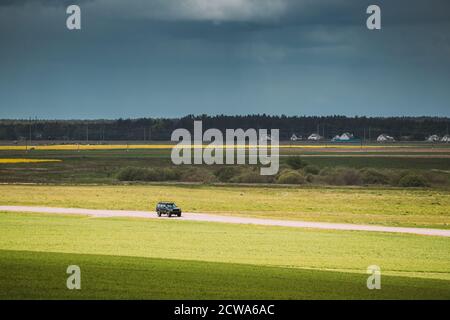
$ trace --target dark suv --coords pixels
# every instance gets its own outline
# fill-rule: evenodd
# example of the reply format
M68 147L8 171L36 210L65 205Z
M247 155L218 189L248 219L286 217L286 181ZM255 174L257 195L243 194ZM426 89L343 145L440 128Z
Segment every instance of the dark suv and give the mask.
M176 206L175 203L167 202L159 202L156 207L156 210L157 214L159 217L164 214L168 215L168 217L171 217L173 215L177 215L175 216L181 217L181 209Z

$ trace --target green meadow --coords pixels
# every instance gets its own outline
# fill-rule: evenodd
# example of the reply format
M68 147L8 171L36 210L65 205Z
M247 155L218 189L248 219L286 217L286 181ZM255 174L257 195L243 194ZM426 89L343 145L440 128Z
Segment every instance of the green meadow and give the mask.
M427 227L446 229L450 228L450 194L447 190L431 189L367 188L357 187L353 188L269 187L189 185L130 185L98 186L94 185L82 186L58 185L0 185L0 204L5 205L16 205L128 210L153 211L158 201L174 201L186 212L202 212L226 215L233 215L280 219L386 225L391 226Z
M169 219L96 218L90 217L0 212L0 299L450 299L450 238L400 234L322 230L198 222ZM302 161L317 168L298 169L304 177L314 179L304 184L288 185L209 180L217 168L205 166L179 168L187 176L186 181L128 182L117 179L117 172L125 167L162 171L172 166L168 150L50 150L16 151L0 150L0 159L57 159L62 161L45 163L15 163L11 161L0 164L0 205L15 205L153 211L158 201L174 201L186 212L278 219L450 229L450 173L449 148L430 149L429 145L368 151L358 150L282 150L281 170L289 169L288 156L303 156ZM320 170L345 168L343 176L371 167L374 174L383 174L386 179L403 171L426 178L428 184L419 188L360 183L352 186L320 184ZM66 286L68 265L80 265L82 272L82 290L68 290ZM379 265L382 271L382 290L368 290L366 269L369 265Z
M450 299L450 262L449 255L450 239L446 238L398 234L309 230L289 228L192 222L173 219L163 220L96 218L81 216L55 216L40 214L0 213L0 298L7 299L88 299L126 299L130 298L173 299ZM77 292L66 289L67 265L80 265L82 289ZM374 264L380 266L382 273L382 289L374 291L366 288L367 267Z

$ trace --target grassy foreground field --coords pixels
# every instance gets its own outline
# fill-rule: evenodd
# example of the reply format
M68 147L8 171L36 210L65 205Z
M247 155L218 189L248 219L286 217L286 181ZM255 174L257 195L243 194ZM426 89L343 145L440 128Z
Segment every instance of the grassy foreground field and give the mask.
M310 188L282 187L278 188L258 187L180 186L145 185L113 186L52 186L0 185L0 204L5 205L19 205L65 207L99 209L140 210L153 210L157 201L175 201L186 212L204 212L231 215L237 215L267 218L350 223L398 226L428 227L446 229L450 228L450 194L447 190L425 189L414 190L381 188Z
M450 299L450 260L448 254L450 238L374 233L303 230L286 228L192 222L172 220L109 219L78 216L55 216L35 214L0 213L0 298L98 298L209 299L243 298L292 299L312 298L317 299ZM80 266L82 271L82 290L74 292L66 289L66 267L74 264ZM382 268L382 290L371 291L366 288L366 268L374 263Z

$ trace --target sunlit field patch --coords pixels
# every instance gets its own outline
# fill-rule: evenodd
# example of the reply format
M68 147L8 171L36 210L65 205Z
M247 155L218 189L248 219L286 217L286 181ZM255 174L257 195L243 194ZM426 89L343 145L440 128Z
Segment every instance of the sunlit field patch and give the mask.
M63 160L53 159L35 159L17 158L0 158L0 164L8 164L27 163L35 163L54 162L60 162Z

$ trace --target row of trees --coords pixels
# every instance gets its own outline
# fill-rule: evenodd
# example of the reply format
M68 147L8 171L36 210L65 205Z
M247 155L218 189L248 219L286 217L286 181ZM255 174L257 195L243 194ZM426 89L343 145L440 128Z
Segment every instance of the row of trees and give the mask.
M198 116L189 115L182 118L174 118L170 119L158 118L125 119L111 120L0 120L0 140L57 140L68 141L75 140L96 141L129 140L170 140L171 133L178 128L193 130L193 120L202 120L204 130L211 128L217 128L221 130L241 128L246 129L251 128L280 129L280 140L289 140L292 135L306 137L313 133L318 133L326 138L331 138L336 135L345 132L349 132L362 139L369 140L375 140L380 133L388 134L399 140L422 140L431 134L444 135L449 133L450 118L428 117L361 117L327 116L322 117L312 116L272 116L264 115L230 116L221 115L213 116L202 115Z

